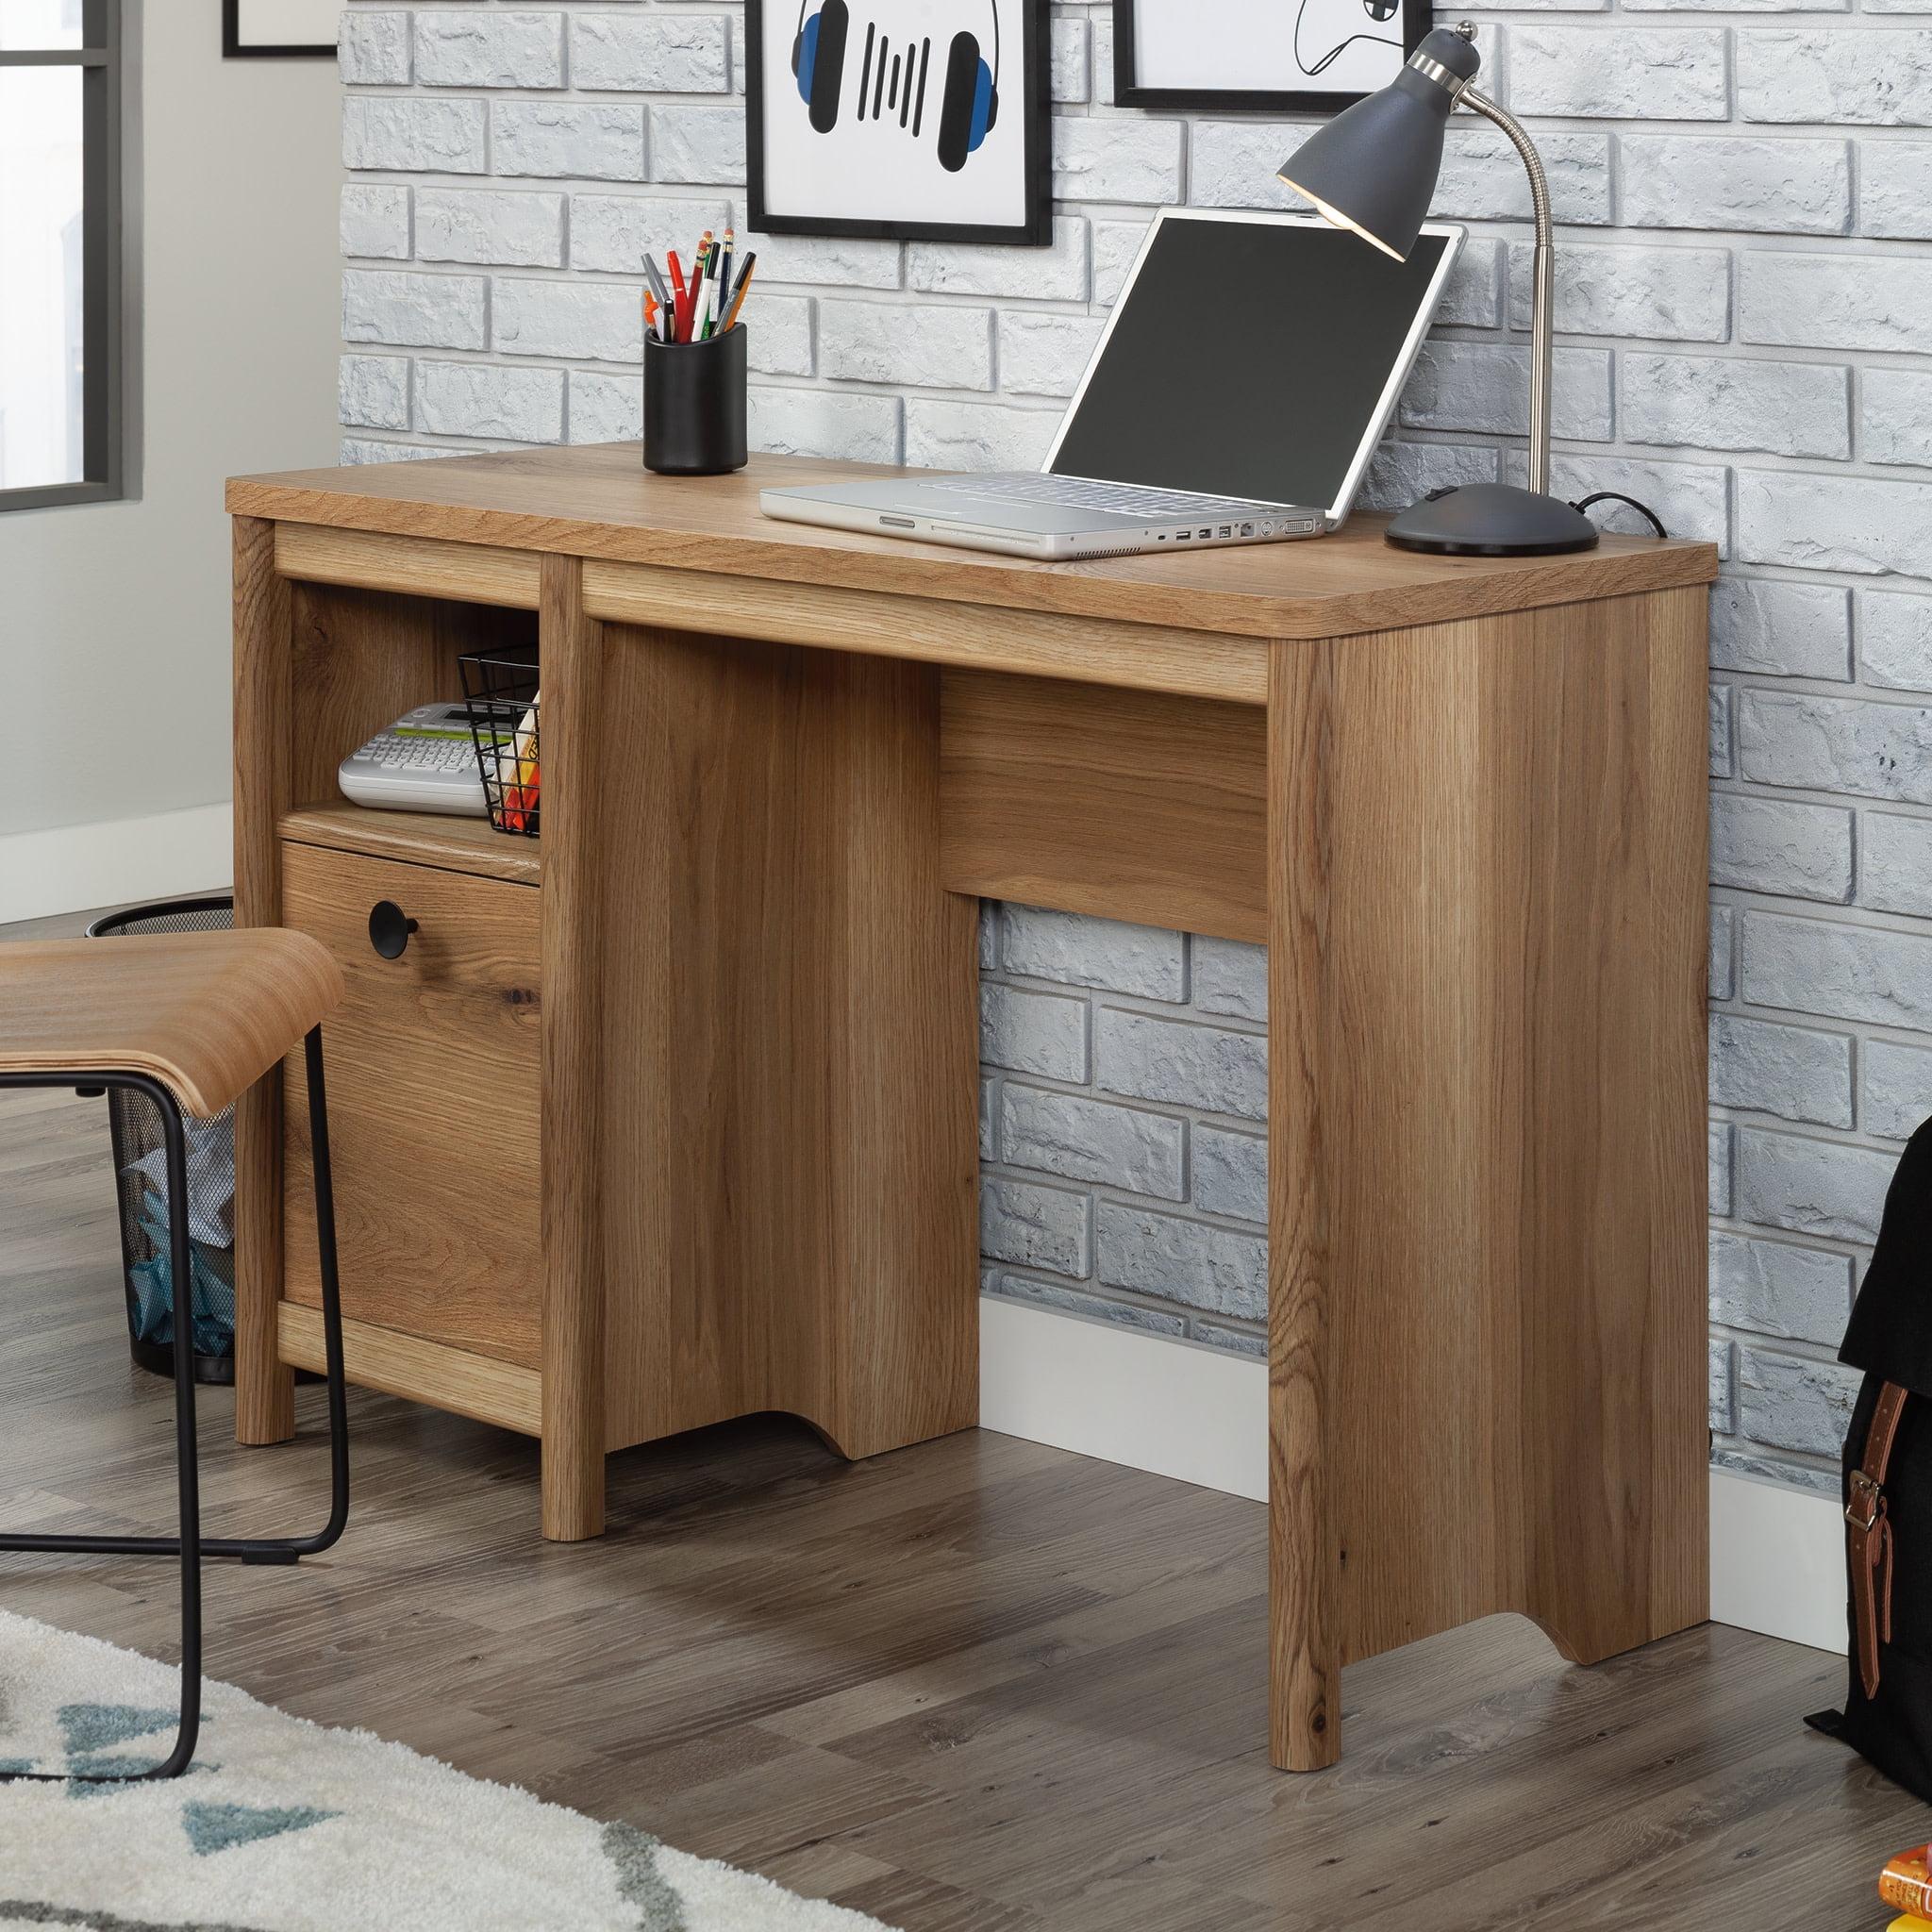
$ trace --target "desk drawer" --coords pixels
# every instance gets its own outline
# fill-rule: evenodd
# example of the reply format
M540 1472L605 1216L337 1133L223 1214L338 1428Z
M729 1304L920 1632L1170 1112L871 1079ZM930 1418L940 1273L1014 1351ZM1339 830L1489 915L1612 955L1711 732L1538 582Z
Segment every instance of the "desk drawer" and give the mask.
M351 853L286 841L283 847L283 924L320 939L344 970L346 1004L325 1024L325 1062L344 1315L530 1369L540 1365L540 889ZM309 1171L306 1082L299 1052L287 1062L285 1296L320 1306ZM418 924L399 958L381 958L368 936L371 908L389 899Z

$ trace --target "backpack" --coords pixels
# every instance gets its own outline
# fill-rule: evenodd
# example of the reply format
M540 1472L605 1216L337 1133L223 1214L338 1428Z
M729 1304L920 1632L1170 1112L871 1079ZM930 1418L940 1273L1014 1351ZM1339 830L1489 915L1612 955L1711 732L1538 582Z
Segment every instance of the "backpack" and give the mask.
M1932 1120L1913 1133L1890 1185L1876 1247L1851 1317L1839 1359L1865 1373L1841 1459L1848 1587L1848 1683L1844 1710L1815 1713L1807 1723L1842 1740L1919 1798L1932 1803Z

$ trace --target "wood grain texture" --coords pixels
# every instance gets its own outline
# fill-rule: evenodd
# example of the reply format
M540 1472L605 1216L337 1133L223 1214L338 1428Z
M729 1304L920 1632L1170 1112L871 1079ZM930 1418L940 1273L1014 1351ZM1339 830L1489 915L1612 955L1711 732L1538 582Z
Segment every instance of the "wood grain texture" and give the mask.
M1337 636L1711 580L1717 558L1711 544L1608 537L1591 553L1550 558L1436 558L1390 550L1380 540L1385 519L1358 515L1332 538L1194 553L1056 564L778 523L758 512L760 488L887 474L876 467L760 456L733 476L660 478L641 469L636 443L516 452L230 479L226 506L239 514L791 583L812 584L1022 610L1054 611L1250 638Z
M275 566L284 577L532 610L539 605L539 557L534 553L311 525L282 523L275 525Z
M1245 941L1266 940L1266 721L1261 710L1244 706L989 673L948 671L942 679L942 873L950 890Z
M541 1299L539 1087L541 893L526 887L291 843L283 856L283 918L322 944L346 978L347 1000L324 1033L342 1301L345 1316L533 1370L540 1362ZM286 1065L285 1299L319 1307L305 1071L298 1054ZM367 937L371 907L388 898L419 923L400 958L382 958Z
M605 854L648 833L646 825L606 816L604 785L609 758L636 759L642 747L607 735L606 633L583 609L581 562L574 558L544 558L539 628L544 675L541 742L547 858L542 898L543 1014L541 1070L542 1525L551 1541L579 1541L603 1532L606 1431L605 1302L631 1288L619 1284L604 1224L614 1204L600 1196L607 1062L618 1046L607 1034L605 946L625 944L629 921L653 916L648 908L619 900L607 936ZM635 1174L618 1179L621 1190L639 1191L645 1177Z
M232 526L234 889L236 927L275 926L280 921L280 843L275 827L292 802L291 703L292 604L290 586L274 566L275 525L238 515ZM277 1360L275 1323L281 1293L282 1136L279 1076L273 1073L239 1098L235 1115L236 1435L242 1443L259 1445L283 1441L293 1432L292 1376Z
M1272 731L1271 1006L1280 1015L1271 1067L1271 1372L1275 1762L1306 1770L1334 1757L1341 1665L1503 1608L1527 1613L1581 1661L1624 1650L1706 1616L1701 1216L1690 1207L1696 1175L1665 1165L1693 1155L1703 1120L1701 782L1690 715L1702 713L1703 599L1671 592L1277 652Z
M1647 1579L1651 1628L1677 1629L1708 1614L1709 1542L1705 1513L1680 1507L1685 1493L1694 1494L1707 1454L1707 1379L1698 1357L1707 1333L1705 1308L1708 1186L1698 1158L1707 1149L1709 926L1707 595L1699 590L1682 590L1650 598L1647 804L1651 899L1645 924L1656 981L1651 1015L1655 1090L1651 1146L1649 1385L1654 1391L1648 1509L1656 1556Z
M428 543L445 570L470 571L462 546L541 554L548 821L541 862L544 1527L575 1538L602 1525L603 1451L761 1407L793 1409L854 1457L962 1426L974 1414L974 909L949 884L1270 941L1274 1753L1280 1763L1322 1765L1338 1751L1341 1663L1505 1607L1536 1617L1574 1657L1602 1656L1702 1614L1702 1515L1680 1501L1703 1458L1694 1166L1702 1027L1701 589L1716 572L1711 546L1617 539L1574 558L1442 560L1390 551L1374 518L1317 542L1056 566L774 524L758 514L758 487L835 470L769 458L726 479L654 479L619 445L234 482L245 580L292 658L245 702L257 801L316 858L355 835L333 806L335 762L401 709L453 690L458 651L532 636L528 611L303 580L278 617L260 597L260 515ZM399 552L296 537L340 575L402 572ZM962 693L962 753L941 790L941 678ZM255 907L276 915L276 863L251 819ZM1393 1337L1434 1341L1396 1359L1408 1428L1387 1428ZM511 892L452 834L473 889ZM433 834L396 828L388 850L433 858Z
M278 826L283 840L345 852L361 853L526 885L540 884L542 876L542 840L498 832L487 819L368 808L344 800L283 814Z
M148 934L110 942L54 940L10 944L0 955L0 1071L31 1073L76 1070L139 1072L160 1081L188 1113L206 1119L223 1112L338 1005L344 991L341 974L324 950L299 934L266 930Z
M353 1385L428 1404L442 1410L535 1437L541 1433L541 1375L535 1370L358 1320L343 1320L344 1374ZM325 1343L320 1308L285 1301L279 1311L279 1350L284 1363L319 1373L326 1370Z
M729 639L751 635L768 641L1219 699L1260 707L1267 696L1267 652L1264 641L1120 619L1008 608L991 623L983 609L959 601L731 575L708 570L592 561L585 565L586 607L598 617Z
M921 664L612 626L604 679L601 824L633 829L596 841L596 893L611 920L605 947L602 1198L608 1278L626 1290L608 1309L611 1441L631 1441L766 1407L802 1415L857 1457L970 1424L976 1417L976 908L940 884L938 673Z
M928 666L636 632L621 654L584 608L578 565L544 559L546 837L539 847L463 822L360 811L332 797L339 757L399 710L453 688L458 651L528 636L522 613L308 581L295 585L286 737L298 808L283 810L284 918L322 934L350 972L351 1007L329 1039L347 1309L360 1323L541 1372L547 1531L564 1541L598 1532L604 1450L762 1407L794 1407L858 1456L968 1424L976 1413L974 908L939 881L938 674ZM315 1303L300 1073L287 1108L290 1301ZM484 1041L508 1012L520 1029L501 1096L433 1016L465 1014ZM439 1085L425 1145L402 1147L374 1100L397 1074ZM425 925L387 979L362 931L374 899L393 898ZM500 1100L517 1178L478 1189L475 1137ZM690 1096L716 1110L715 1129L692 1131ZM541 1132L522 1110L535 1067ZM535 1241L527 1231L528 1188L541 1189ZM538 921L541 967L524 956Z
M1307 647L1275 646L1272 660L1268 728L1269 1285L1270 1739L1274 1764L1302 1773L1333 1765L1340 1754L1341 1631L1333 1459L1338 1440L1333 1302L1337 1228L1329 1181L1332 1092L1338 1054L1327 969L1332 940L1337 792L1328 776L1341 644L1327 641Z
M1347 1668L1349 1753L1332 1773L1287 1785L1269 1766L1259 1718L1265 1653L1267 1512L1262 1506L976 1429L850 1465L789 1419L755 1417L610 1459L610 1538L558 1551L535 1534L538 1445L505 1430L352 1389L355 1506L344 1541L294 1570L225 1566L210 1576L207 1615L209 1674L315 1723L364 1727L457 1765L920 1932L1390 1932L1391 1873L1426 1878L1428 1932L1521 1932L1581 1922L1604 1932L1852 1932L1886 1923L1872 1891L1879 1864L1924 1831L1924 1807L1798 1720L1843 1694L1843 1658L1710 1624L1586 1670L1568 1664L1522 1619L1498 1616ZM1 1521L17 1527L153 1531L174 1511L170 1384L128 1370L110 1149L101 1104L46 1093L0 1095ZM217 1441L225 1393L208 1390L202 1480L210 1532L257 1533L315 1521L328 1486L323 1391L302 1389L300 1439L271 1454ZM177 1607L150 1562L7 1560L7 1609L173 1659Z

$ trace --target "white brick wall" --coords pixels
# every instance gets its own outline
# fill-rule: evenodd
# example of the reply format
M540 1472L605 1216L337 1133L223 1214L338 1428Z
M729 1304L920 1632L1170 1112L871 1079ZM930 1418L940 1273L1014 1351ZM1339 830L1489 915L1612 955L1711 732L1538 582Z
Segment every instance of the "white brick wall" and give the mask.
M1712 606L1711 1407L1720 1462L1824 1487L1852 1384L1830 1359L1900 1141L1932 1108L1932 0L1805 9L1794 0L1525 0L1477 10L1488 82L1538 129L1558 213L1557 486L1628 489L1729 559ZM357 1L344 30L344 459L638 433L638 257L742 218L742 23L732 0L476 0L408 8ZM1256 950L1008 906L985 918L985 1257L989 1289L1238 1348L1257 1348L1264 1306L1263 965ZM1055 6L1055 240L1049 251L759 237L761 298L753 312L753 439L768 450L973 466L1035 461L1156 205L1289 206L1272 170L1307 130L1246 117L1131 114L1111 106L1111 9L1103 0ZM1494 129L1457 117L1435 207L1473 226L1471 252L1369 490L1379 502L1521 466L1498 432L1521 422L1528 281L1524 171Z
M1019 906L987 906L981 934L983 1102L981 1137L983 1281L987 1291L1253 1353L1262 1350L1266 1306L1265 957L1260 948Z

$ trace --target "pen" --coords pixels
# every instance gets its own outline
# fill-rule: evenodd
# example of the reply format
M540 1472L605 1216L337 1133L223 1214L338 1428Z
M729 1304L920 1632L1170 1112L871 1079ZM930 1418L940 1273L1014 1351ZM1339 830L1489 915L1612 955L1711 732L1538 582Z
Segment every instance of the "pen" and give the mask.
M675 249L668 251L668 262L676 296L668 340L676 341L687 339L687 321L690 311L692 292L687 286Z
M671 306L670 297L661 275L652 256L647 253L643 258L644 271L652 292L660 306L667 308Z
M721 303L721 291L719 276L721 251L719 244L713 242L708 258L703 287L703 301L700 318L703 338L708 340L718 318Z
M726 305L731 288L733 258L735 248L735 230L727 226L720 255L719 282L719 308L721 315Z
M745 256L739 273L724 325L727 330L737 324L739 312L743 304L757 259L756 251L750 251Z

